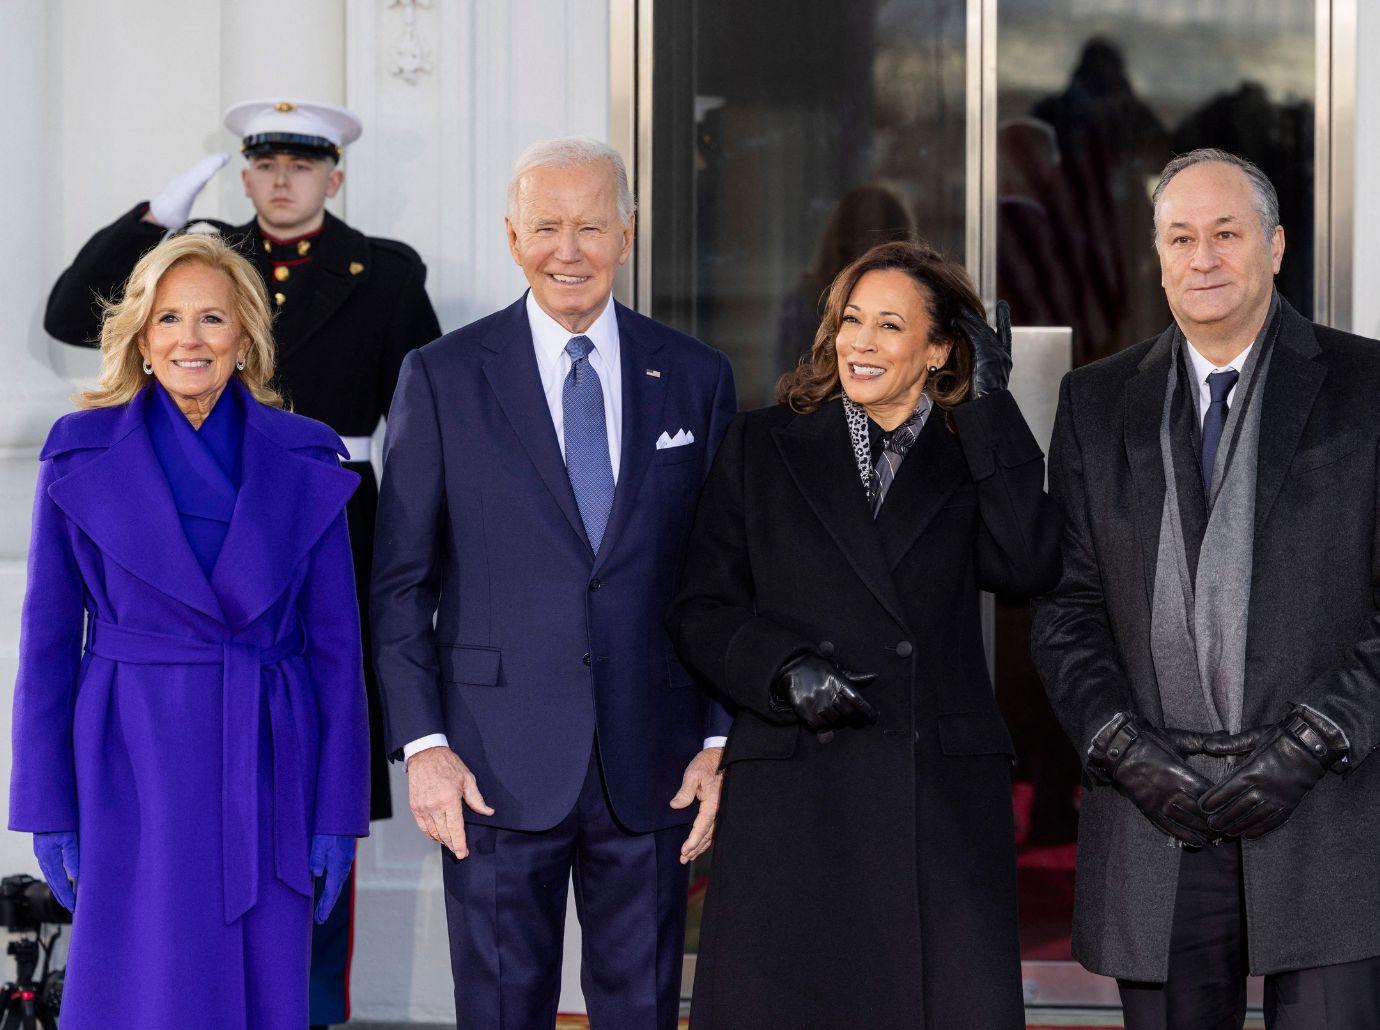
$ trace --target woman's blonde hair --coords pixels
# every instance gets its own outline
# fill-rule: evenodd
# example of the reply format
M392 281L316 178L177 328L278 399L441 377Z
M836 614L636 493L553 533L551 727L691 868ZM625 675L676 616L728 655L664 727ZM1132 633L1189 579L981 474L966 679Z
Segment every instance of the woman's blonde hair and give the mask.
M235 318L248 345L244 355L245 368L234 373L257 401L275 407L285 407L283 399L272 384L275 373L275 347L272 334L272 321L264 281L250 262L214 233L184 233L166 239L140 258L129 276L119 301L105 302L100 337L102 367L96 388L78 394L74 401L82 408L116 407L130 402L151 379L142 370L143 359L138 345L151 317L159 282L170 269L185 262L196 262L223 273L230 282Z
M971 388L974 355L972 345L959 327L959 315L966 309L985 319L985 309L965 270L922 242L898 241L877 245L839 271L828 291L823 317L810 353L800 359L798 367L779 378L776 398L801 414L812 412L842 392L834 343L850 296L857 282L868 272L895 269L910 276L924 298L930 322L929 343L948 343L951 349L944 365L928 377L924 390L946 415L967 397Z

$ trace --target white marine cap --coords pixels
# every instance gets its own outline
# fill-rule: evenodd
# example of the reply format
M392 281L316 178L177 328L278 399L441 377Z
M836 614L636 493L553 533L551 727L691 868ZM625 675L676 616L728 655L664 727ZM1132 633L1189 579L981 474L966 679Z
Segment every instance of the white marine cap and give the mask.
M317 101L266 98L236 103L225 112L224 121L227 128L242 139L241 151L245 154L287 152L339 159L344 147L358 138L363 130L360 120L345 108Z

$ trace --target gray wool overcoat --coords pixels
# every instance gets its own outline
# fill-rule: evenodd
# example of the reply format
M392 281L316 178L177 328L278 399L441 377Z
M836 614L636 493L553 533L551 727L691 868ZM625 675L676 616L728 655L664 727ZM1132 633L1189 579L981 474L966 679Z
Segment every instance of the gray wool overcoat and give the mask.
M1282 827L1257 841L1242 842L1251 973L1267 974L1380 956L1380 761L1368 759L1380 736L1380 343L1311 323L1281 301L1281 323L1263 396L1249 612L1243 726L1265 726L1281 720L1294 702L1306 702L1340 724L1352 745L1350 770L1324 778ZM1037 602L1032 643L1034 657L1058 715L1080 753L1114 713L1129 709L1162 726L1160 695L1151 653L1151 600L1165 485L1158 437L1173 334L1163 335L1071 373L1063 381L1050 460L1051 490L1067 512L1062 578L1057 589ZM1079 832L1073 952L1086 967L1098 973L1143 981L1165 980L1180 851L1114 788L1085 783Z

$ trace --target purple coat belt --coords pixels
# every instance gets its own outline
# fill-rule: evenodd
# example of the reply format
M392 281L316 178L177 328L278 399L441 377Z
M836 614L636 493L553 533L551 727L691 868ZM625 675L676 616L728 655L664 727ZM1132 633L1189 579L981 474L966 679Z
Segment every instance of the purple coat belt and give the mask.
M196 640L129 629L100 619L91 621L86 650L114 662L141 665L223 665L222 797L225 921L232 924L257 903L259 863L258 774L261 733L258 719L266 696L271 731L274 792L274 871L281 882L310 898L314 888L308 868L309 832L305 818L305 781L291 706L282 690L264 690L263 669L302 654L305 641L300 629L267 646L232 640L220 642Z

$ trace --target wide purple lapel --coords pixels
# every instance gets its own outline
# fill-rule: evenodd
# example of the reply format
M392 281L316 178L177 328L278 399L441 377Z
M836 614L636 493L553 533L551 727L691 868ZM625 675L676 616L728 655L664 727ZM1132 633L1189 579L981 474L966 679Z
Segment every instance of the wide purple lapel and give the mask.
M49 496L110 560L166 595L219 621L225 619L219 602L195 558L183 532L169 485L152 447L145 421L145 406L153 397L147 390L131 401L116 427L111 446L50 486Z
M245 395L246 419L242 455L242 481L226 538L210 580L231 628L240 628L254 621L288 588L297 569L342 510L360 481L356 474L293 450L293 443L312 446L310 440L294 441L280 419L270 419L266 409Z
M622 306L615 305L618 318L623 404L620 469L611 512L600 550L596 568L611 554L635 507L635 503L655 452L655 442L660 432L668 427L661 426L668 379L674 371L656 368L651 356L659 349L657 341L649 339L633 330ZM649 370L661 372L658 376L648 375Z

